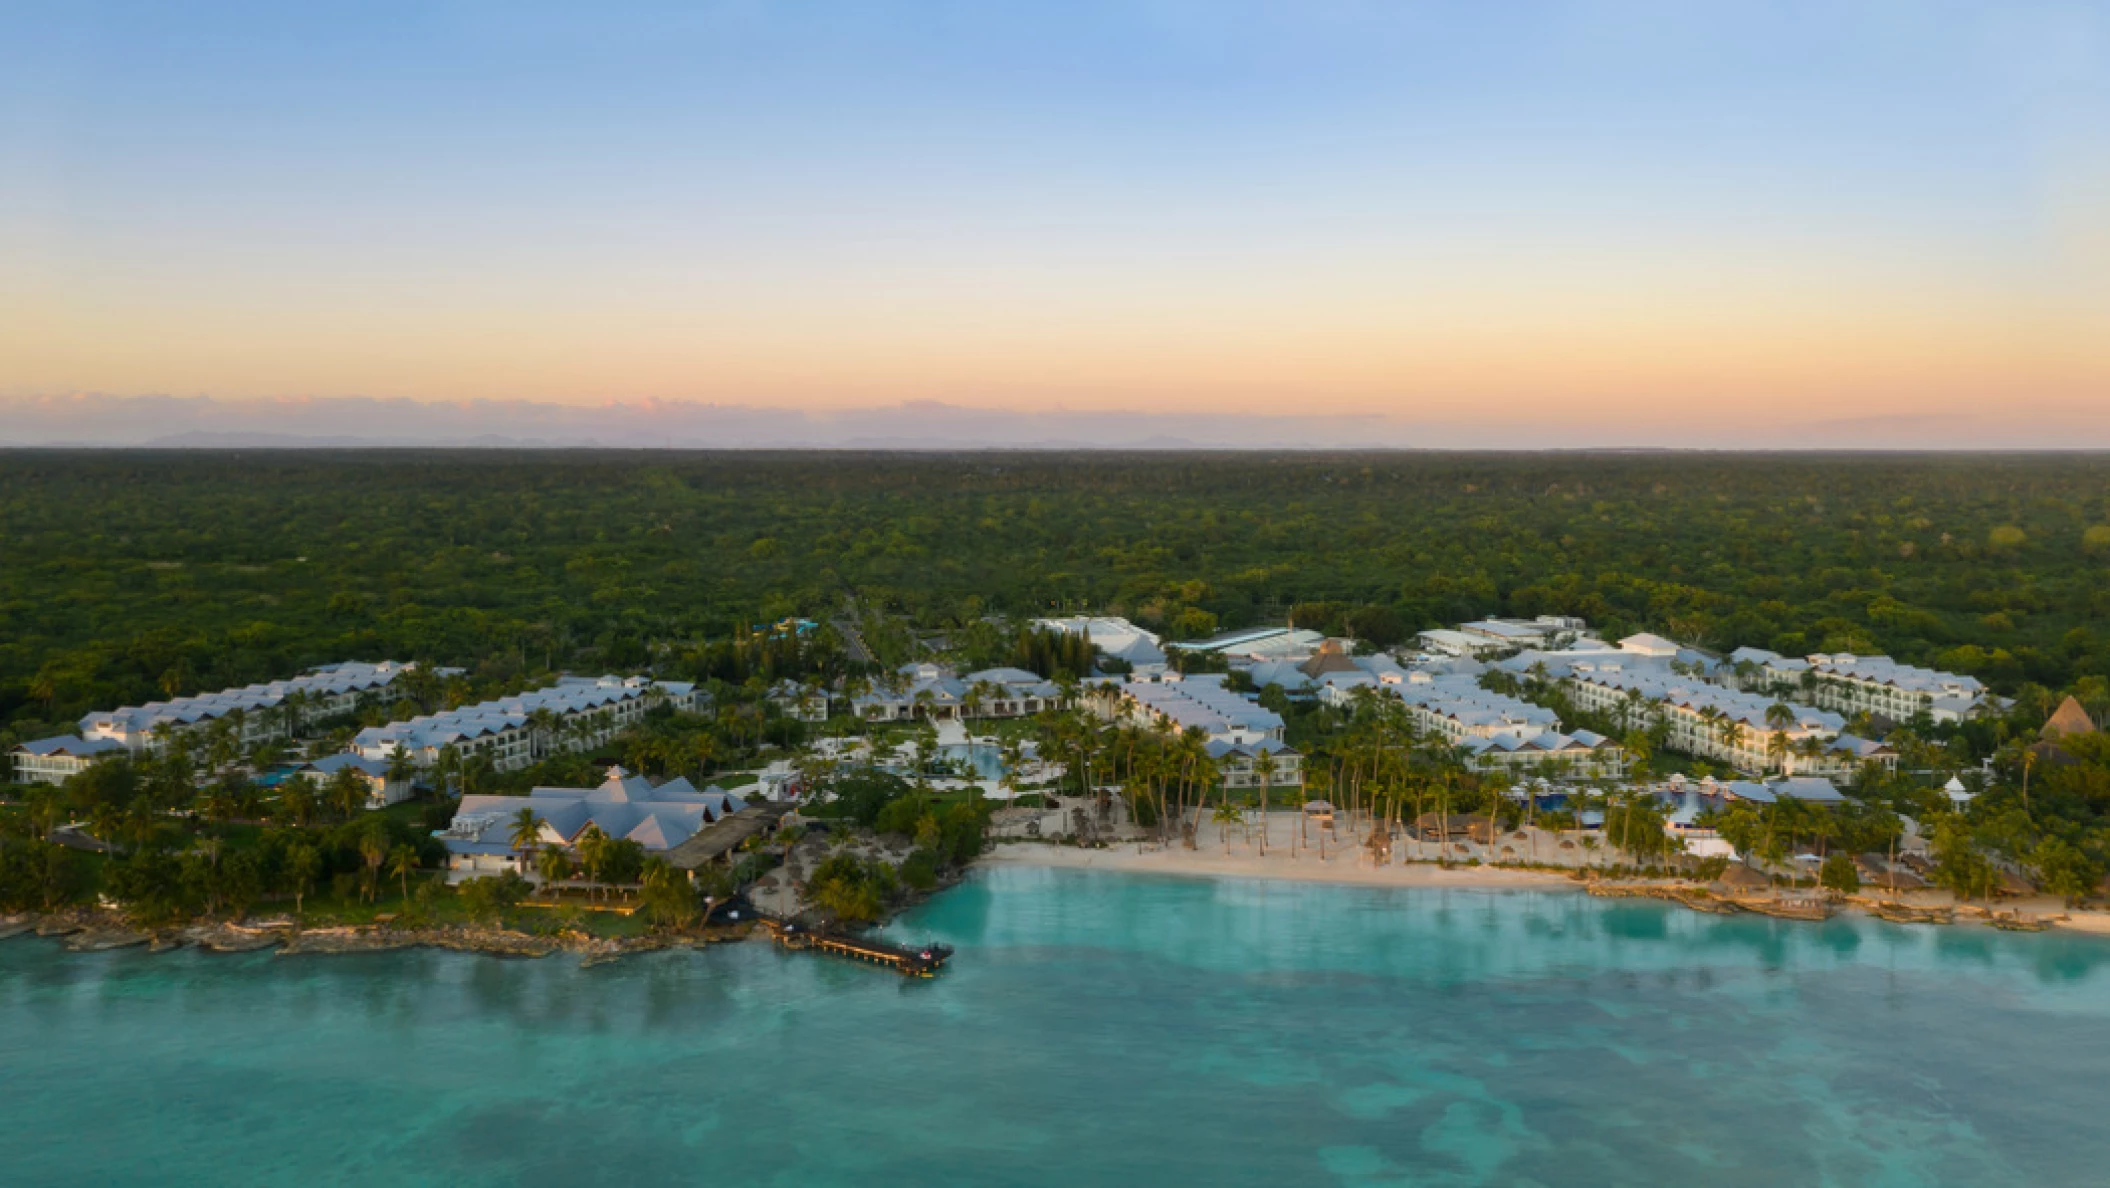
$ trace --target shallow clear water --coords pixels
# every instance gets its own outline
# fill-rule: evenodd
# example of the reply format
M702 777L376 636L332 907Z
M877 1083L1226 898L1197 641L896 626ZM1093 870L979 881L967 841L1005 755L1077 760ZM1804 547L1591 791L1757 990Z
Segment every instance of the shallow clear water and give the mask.
M954 969L930 982L754 943L594 967L421 952L353 957L120 953L75 957L28 938L0 943L0 1119L12 1134L0 1167L5 1183L137 1183L1308 1184L2094 1184L2110 1165L2110 944L2088 938L1706 917L1654 904L1557 893L1392 891L1005 869L981 875L901 921L896 932L960 945Z

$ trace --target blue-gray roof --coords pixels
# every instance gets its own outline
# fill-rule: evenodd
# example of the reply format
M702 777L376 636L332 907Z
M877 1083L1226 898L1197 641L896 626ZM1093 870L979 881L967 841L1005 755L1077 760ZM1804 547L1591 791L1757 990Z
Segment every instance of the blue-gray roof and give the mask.
M327 776L346 768L353 768L372 778L381 778L385 776L390 765L387 761L368 759L351 752L343 752L301 764L297 771L310 771Z
M21 743L14 747L15 751L35 756L67 755L78 757L85 757L126 750L123 744L109 739L85 740L75 735L64 735Z

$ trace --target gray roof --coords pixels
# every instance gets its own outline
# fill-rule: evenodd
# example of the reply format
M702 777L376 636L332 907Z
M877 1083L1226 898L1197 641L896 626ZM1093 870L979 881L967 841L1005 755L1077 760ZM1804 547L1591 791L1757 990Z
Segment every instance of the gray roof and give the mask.
M1190 678L1168 683L1131 682L1119 688L1141 706L1165 717L1182 729L1198 728L1213 734L1241 731L1264 733L1279 731L1285 725L1279 715L1224 687L1220 680Z
M75 735L65 735L19 743L12 749L16 752L36 756L66 755L76 757L87 757L126 750L123 744L109 739L85 740Z
M362 730L353 741L357 749L386 751L398 746L413 752L429 747L434 749L501 733L527 725L534 711L546 709L561 716L635 700L655 691L667 692L670 686L641 677L565 677L545 688Z
M247 713L265 712L283 704L288 696L296 692L311 696L329 696L384 687L393 682L407 666L389 661L379 663L349 662L332 665L289 679L87 714L78 722L83 731L145 733L161 726L186 726L223 717L237 710Z
M390 765L387 761L367 758L351 752L343 752L301 764L296 771L310 771L327 776L349 767L355 769L372 778L384 778Z
M570 845L592 824L610 836L637 841L649 852L661 852L677 846L702 828L746 807L745 800L716 788L700 791L683 778L657 786L618 767L610 769L608 781L593 789L536 787L526 796L465 796L458 807L452 826L435 834L452 853L510 853L513 819L522 808L531 809L545 828Z

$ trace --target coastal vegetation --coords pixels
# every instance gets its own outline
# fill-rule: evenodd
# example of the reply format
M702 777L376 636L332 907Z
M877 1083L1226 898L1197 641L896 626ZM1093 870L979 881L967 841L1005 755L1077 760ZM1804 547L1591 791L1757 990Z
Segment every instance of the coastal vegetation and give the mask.
M65 731L83 711L263 680L350 656L419 660L388 704L306 727L305 748L326 754L362 726L535 687L563 671L643 672L704 683L712 699L703 713L658 712L593 754L561 754L512 774L448 755L426 780L438 797L366 814L354 782L265 781L290 747L242 747L217 723L185 750L100 764L62 789L15 787L0 806L0 906L41 909L108 896L145 922L240 914L265 902L335 917L538 919L523 878L475 880L452 893L432 879L452 795L598 783L598 761L707 783L826 735L880 731L859 721L798 722L769 697L783 679L855 693L912 657L1027 668L1071 687L1094 663L1080 640L1030 628L1033 615L1088 610L1125 614L1172 638L1285 621L1385 647L1428 627L1488 614L1582 616L1608 635L1646 628L1700 647L1875 652L1979 676L2007 699L1997 712L1955 725L1892 724L1899 771L1863 770L1840 805L1737 805L1709 822L1740 851L1774 866L1811 853L1810 881L1848 882L1833 856L1894 850L1909 817L1932 835L1935 879L1965 898L1985 898L2016 873L2070 900L2095 894L2110 858L2110 750L2098 736L2072 738L2047 762L2036 730L2066 693L2099 718L2110 706L2110 491L2095 457L1580 455L810 455L422 453L187 454L0 453L0 744ZM1300 788L1228 789L1198 738L1107 725L1070 710L1002 730L1011 746L1030 734L1085 801L1115 788L1125 819L1168 845L1251 834L1251 816L1330 797L1362 828L1452 830L1451 818L1538 827L1603 850L1603 864L1646 870L1669 860L1661 806L1610 781L1582 785L1559 812L1509 793L1533 772L1478 772L1378 696L1328 706L1267 689L1307 780ZM802 773L832 790L837 828L906 839L905 859L832 852L805 876L809 897L846 921L871 920L975 857L991 808L871 769L827 770L801 754ZM752 883L777 861L757 847L708 889L667 875L631 843L543 853L526 830L520 856L547 886L576 887L588 907L614 893L657 928L693 926L701 900ZM1710 774L1651 735L1567 706L1555 685L1505 677L1568 723L1622 738L1642 774ZM1975 797L1959 808L1937 790L1960 771ZM82 849L46 840L65 822L82 822Z
M1108 609L1175 637L1286 619L1386 644L1422 628L1490 614L1578 614L1613 635L1647 628L1720 651L1749 643L1783 652L1869 651L1978 676L2009 693L2110 673L2110 488L2096 456L1193 454L735 454L527 452L28 452L0 453L0 726L26 738L95 708L256 681L351 656L428 659L469 669L459 680L477 692L551 670L658 668L689 678L774 679L801 663L842 671L841 649L739 642L743 632L793 616L853 623L881 663L909 659L915 630L943 631L990 664L1011 660L1016 638L983 629L986 614Z

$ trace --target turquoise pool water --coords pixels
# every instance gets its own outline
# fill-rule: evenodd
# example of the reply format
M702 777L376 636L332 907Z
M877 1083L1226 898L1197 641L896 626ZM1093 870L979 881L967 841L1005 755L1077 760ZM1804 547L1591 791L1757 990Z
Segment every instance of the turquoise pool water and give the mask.
M29 938L0 943L0 1118L12 1133L0 1178L8 1183L1352 1184L2098 1184L2110 1162L2110 945L2088 938L1706 917L1647 903L1557 893L1386 891L1007 869L981 875L903 919L895 931L959 945L955 968L928 983L758 943L594 967L421 952L353 957L119 953L76 957Z
M1005 773L1001 746L984 743L956 743L939 746L937 753L943 758L957 762L963 760L980 779L1001 780Z

